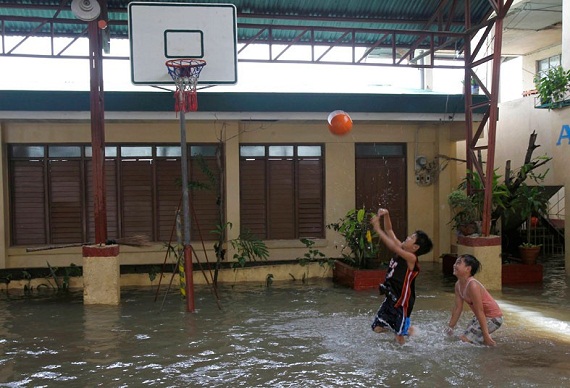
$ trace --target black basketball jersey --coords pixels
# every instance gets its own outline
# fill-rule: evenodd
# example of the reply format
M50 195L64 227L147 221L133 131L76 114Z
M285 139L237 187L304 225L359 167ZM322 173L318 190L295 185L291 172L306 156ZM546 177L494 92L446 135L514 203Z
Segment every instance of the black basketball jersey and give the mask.
M387 272L385 284L389 287L396 296L398 298L395 304L395 307L403 307L406 312L406 316L410 316L415 302L415 279L419 273L420 270L417 256L413 271L409 269L406 260L397 255L396 257L391 259L388 272Z

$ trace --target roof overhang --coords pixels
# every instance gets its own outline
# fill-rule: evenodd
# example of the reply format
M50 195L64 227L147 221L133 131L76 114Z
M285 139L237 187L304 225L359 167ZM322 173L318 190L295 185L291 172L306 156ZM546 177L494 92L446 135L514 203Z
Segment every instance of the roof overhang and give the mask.
M465 109L464 95L448 95L431 93L413 94L349 94L315 93L219 93L211 92L198 94L199 111L189 113L186 117L190 120L274 120L297 121L321 121L332 111L341 106L348 112L355 121L430 121L434 122L463 121ZM90 96L88 91L0 91L0 119L9 120L90 120ZM105 120L168 120L175 119L172 92L104 92ZM487 101L486 96L472 96L479 102Z

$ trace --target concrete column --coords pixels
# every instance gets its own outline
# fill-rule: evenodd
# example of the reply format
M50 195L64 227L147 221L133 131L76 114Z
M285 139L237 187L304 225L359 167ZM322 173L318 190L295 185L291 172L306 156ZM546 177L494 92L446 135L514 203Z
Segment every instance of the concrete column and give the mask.
M451 228L449 222L451 218L451 211L447 199L449 192L449 188L454 186L451 181L451 167L437 172L437 179L434 188L435 199L434 201L434 232L432 239L434 244L433 251L433 262L443 254L450 252L451 242ZM450 126L444 125L439 125L436 132L437 142L437 154L449 155L453 158L455 145L450 139Z
M83 289L85 305L93 304L114 305L118 305L120 301L120 278L119 249L119 245L92 245L83 247L83 279L84 285Z
M566 69L570 69L570 49L568 49L570 46L570 1L564 0L562 2L562 66Z
M7 248L9 245L9 241L7 241L7 237L6 228L9 228L10 221L7 217L5 210L8 206L8 203L5 199L5 192L7 195L7 179L2 179L0 182L0 203L5 205L0 207L0 269L7 268L7 259L8 255ZM0 171L4 172L4 177L7 178L8 166L4 164L4 153L5 145L2 141L4 138L4 125L0 122Z
M570 69L570 0L563 0L562 3L562 67L567 70ZM566 244L564 251L565 253L566 275L570 276L570 217L566 216L564 226L564 237ZM565 191L567 191L565 200L566 202L566 208L567 210L570 203L570 189L569 185L565 185Z
M246 128L246 124L240 122L238 126L227 123L224 126L224 130L221 134L225 146L223 154L226 159L221 162L224 163L225 172L224 176L226 180L225 185L225 197L224 199L226 215L226 221L231 222L233 227L227 231L227 239L230 240L238 237L241 228L240 221L240 186L239 182L240 176L239 171L240 159L239 148L241 135ZM227 257L231 257L229 251Z
M496 236L480 237L458 236L458 242L457 249L459 255L466 254L470 254L477 258L481 264L481 270L475 277L489 290L502 290L502 271L501 248L501 236Z

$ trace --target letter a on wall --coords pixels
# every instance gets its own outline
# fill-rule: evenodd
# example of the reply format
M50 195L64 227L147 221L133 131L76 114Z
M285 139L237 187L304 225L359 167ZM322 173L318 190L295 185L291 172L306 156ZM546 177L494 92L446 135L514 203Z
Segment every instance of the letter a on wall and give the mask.
M566 139L568 140L568 144L570 144L570 125L562 125L562 126L558 141L556 144L557 146L561 145L562 139Z

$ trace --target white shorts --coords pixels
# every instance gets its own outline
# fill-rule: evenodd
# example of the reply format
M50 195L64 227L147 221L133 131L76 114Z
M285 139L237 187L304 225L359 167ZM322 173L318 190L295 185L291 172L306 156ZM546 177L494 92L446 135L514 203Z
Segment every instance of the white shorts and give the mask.
M474 316L466 329L463 334L470 342L478 344L483 344L484 342L483 334L478 319ZM487 318L487 324L489 335L495 331L502 325L503 321L503 317L497 317L495 318Z

